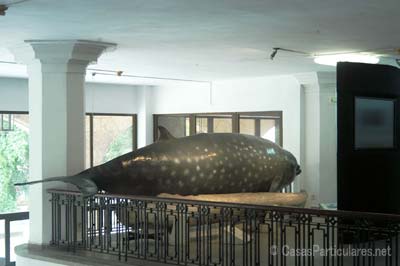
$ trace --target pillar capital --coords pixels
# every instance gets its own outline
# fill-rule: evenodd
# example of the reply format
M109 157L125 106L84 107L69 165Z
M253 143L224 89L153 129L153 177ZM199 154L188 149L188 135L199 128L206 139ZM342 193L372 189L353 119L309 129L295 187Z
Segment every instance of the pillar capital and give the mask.
M16 61L29 66L39 63L42 67L42 72L84 72L88 64L95 63L100 55L104 52L115 48L116 44L112 43L86 40L25 40L24 45L17 47L11 49L16 59Z

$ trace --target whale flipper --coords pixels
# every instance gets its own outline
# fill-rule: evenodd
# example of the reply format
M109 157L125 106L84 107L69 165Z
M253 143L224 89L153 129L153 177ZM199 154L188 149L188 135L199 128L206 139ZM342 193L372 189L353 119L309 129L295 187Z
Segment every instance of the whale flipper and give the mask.
M88 197L92 196L98 192L98 188L96 184L89 178L87 176L81 175L76 175L74 176L54 177L41 180L33 181L22 183L17 183L13 185L18 186L29 185L33 184L42 183L48 182L59 181L72 184L76 186L83 195L84 197Z

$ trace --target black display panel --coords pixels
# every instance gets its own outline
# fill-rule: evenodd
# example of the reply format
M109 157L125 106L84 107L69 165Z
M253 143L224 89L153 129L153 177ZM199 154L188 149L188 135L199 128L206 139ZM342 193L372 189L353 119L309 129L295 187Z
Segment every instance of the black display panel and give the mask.
M400 118L399 114L400 106L400 70L392 66L342 62L337 64L337 116L338 130L337 163L338 197L338 209L343 210L400 214L400 151L399 147L400 139Z

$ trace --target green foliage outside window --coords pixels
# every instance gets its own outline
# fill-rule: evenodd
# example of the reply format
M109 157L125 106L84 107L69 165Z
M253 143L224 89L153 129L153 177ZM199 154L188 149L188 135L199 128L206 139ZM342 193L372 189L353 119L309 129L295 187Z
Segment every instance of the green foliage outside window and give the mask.
M115 158L122 155L132 151L132 126L128 128L122 133L115 138L109 146L105 155L104 154L103 162L106 162Z
M28 156L29 154L28 133L14 126L14 130L7 132L0 132L0 212L11 212L17 210L17 199L19 195L23 193L26 188L20 187L17 193L17 191L13 184L17 182L24 182L27 180L29 168Z

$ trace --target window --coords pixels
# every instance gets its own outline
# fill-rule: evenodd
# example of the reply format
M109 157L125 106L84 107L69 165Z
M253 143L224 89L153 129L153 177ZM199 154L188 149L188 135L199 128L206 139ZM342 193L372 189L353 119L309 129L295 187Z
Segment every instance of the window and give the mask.
M281 126L282 114L279 112L267 112L263 113L239 114L239 125L240 133L258 136L269 140L282 146L282 130Z
M28 207L27 191L29 190L27 186L14 187L13 184L19 182L24 182L28 179L29 163L29 116L28 112L16 112L0 111L0 212L26 211ZM86 145L85 152L85 164L86 168L103 163L116 157L136 149L137 145L137 128L136 115L116 114L87 114L85 122Z
M196 127L196 133L228 133L233 132L232 114L201 114L199 115L195 115Z
M159 125L166 127L175 137L182 137L202 133L240 133L258 136L272 141L282 146L282 111L270 111L268 112L252 112L230 113L221 113L177 114L166 114L154 115L154 140L158 139L158 132L157 128Z
M137 136L137 120L136 115L126 114L101 114L91 113L86 115L86 168L99 165L126 153L133 151L137 148Z
M14 187L13 183L24 182L28 179L29 163L29 115L25 112L0 112L0 121L1 125L0 130L0 207L0 213L20 211L26 211L28 208L27 187Z
M190 134L190 117L187 115L169 115L167 116L159 116L158 121L158 125L167 128L171 133L173 135L176 137L182 137L189 136Z

